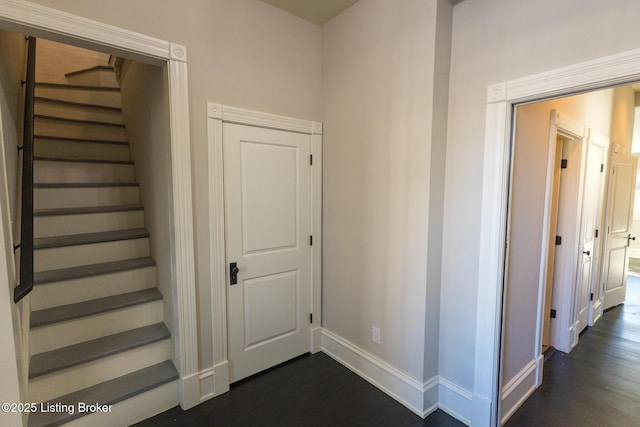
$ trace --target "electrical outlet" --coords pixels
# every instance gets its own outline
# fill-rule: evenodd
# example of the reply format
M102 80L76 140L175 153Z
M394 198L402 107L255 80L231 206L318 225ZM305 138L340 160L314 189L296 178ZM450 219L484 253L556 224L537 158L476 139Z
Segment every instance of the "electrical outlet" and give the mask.
M378 328L377 327L373 327L372 330L372 341L375 343L380 344L381 340L381 330Z

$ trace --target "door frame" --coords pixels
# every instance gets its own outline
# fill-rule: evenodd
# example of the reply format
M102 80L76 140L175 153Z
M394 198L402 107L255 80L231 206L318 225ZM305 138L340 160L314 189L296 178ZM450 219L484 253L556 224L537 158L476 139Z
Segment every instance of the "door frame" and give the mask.
M499 372L500 368L500 339L502 330L505 256L507 241L507 212L509 173L511 166L511 150L514 120L514 109L517 104L535 101L618 85L640 80L640 49L633 50L580 63L521 78L489 85L487 89L482 188L481 217L478 273L474 371L474 404L478 425L500 425L499 404L501 397ZM520 402L524 401L534 390L529 390Z
M0 28L94 50L108 51L116 55L154 65L167 67L168 74L171 175L170 205L171 245L171 283L176 295L173 301L175 319L170 319L172 335L172 359L179 373L179 401L182 408L186 410L200 403L200 387L198 371L198 344L196 306L195 268L192 201L190 124L187 69L187 49L180 45L37 4L19 0L0 0Z
M322 202L322 123L261 112L209 102L207 106L209 220L210 270L213 346L213 397L229 391L229 372L227 326L227 306L225 220L224 187L223 122L232 123L307 134L311 136L311 145L310 150L313 161L311 175L311 222L313 239L311 269L311 308L313 315L309 346L309 351L314 354L320 350L321 326L322 322L321 299L321 261L322 245L321 224Z

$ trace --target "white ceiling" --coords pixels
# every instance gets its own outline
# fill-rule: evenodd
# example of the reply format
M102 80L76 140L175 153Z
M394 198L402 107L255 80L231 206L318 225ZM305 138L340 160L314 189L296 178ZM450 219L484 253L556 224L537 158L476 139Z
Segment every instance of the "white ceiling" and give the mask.
M318 25L322 25L354 4L359 0L261 0L264 2L289 12L295 15Z
M353 5L360 0L261 0L264 2L272 5L318 25L322 25ZM447 0L454 5L460 3L464 0Z

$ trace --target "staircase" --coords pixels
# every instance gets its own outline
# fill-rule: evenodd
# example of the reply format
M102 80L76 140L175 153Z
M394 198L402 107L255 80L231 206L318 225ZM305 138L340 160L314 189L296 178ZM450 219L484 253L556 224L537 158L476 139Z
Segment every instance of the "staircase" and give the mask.
M103 67L67 74L70 84L37 83L35 108L34 187L34 289L31 295L29 391L29 402L42 402L41 411L30 414L29 425L123 425L143 419L177 404L177 372L170 360L170 333L164 323L162 296L155 286L156 272L155 261L150 257L149 234L145 229L144 214L120 106L120 91L110 70ZM78 403L112 405L107 413L84 413Z

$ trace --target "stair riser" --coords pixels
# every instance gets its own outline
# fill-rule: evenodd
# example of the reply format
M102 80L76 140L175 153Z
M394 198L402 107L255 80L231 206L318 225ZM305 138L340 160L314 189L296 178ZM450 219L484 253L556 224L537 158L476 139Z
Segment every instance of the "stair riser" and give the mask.
M36 115L41 115L80 120L96 121L120 124L122 124L122 112L117 110L103 109L73 105L63 104L45 101L36 100L34 106Z
M31 310L37 310L69 304L151 288L156 285L156 266L149 267L106 274L43 284L34 286L31 296Z
M124 127L97 124L83 123L78 123L36 118L34 124L34 134L36 135L83 139L91 139L111 141L117 141L126 142L126 136Z
M140 201L139 186L126 186L124 187L104 187L82 188L38 188L34 189L34 209L64 208L79 207L101 206L138 205Z
M85 142L59 141L53 140L38 139L35 141L34 152L36 157L74 159L83 160L130 161L129 145L109 144Z
M59 215L34 218L34 233L36 238L88 233L97 232L131 229L144 228L144 212L141 210L129 211L71 215Z
M58 88L44 87L36 87L35 95L41 97L57 99L74 102L94 104L99 105L113 107L121 107L121 96L119 91L107 91L78 89Z
M149 256L149 238L139 238L118 241L69 246L52 248L38 249L34 251L34 271L38 272L49 270L53 270L70 267L136 258L140 258Z
M70 84L75 85L102 86L100 87L119 87L114 71L108 70L99 70L93 70L78 74L67 76L67 80Z
M66 424L65 427L112 427L115 425L131 425L144 420L167 410L177 406L178 386L177 381L173 381L113 405L110 413L94 413L81 418L76 419Z
M170 358L170 338L133 349L46 375L29 380L29 389L30 401L41 402L88 387L110 380L164 361Z
M30 329L30 351L32 355L56 349L140 327L146 326L163 321L162 306L162 300L158 300L147 303L94 315Z
M135 180L133 165L129 164L102 164L71 162L43 161L34 161L34 182L39 183L72 183L85 182L90 183L113 182L134 182Z

